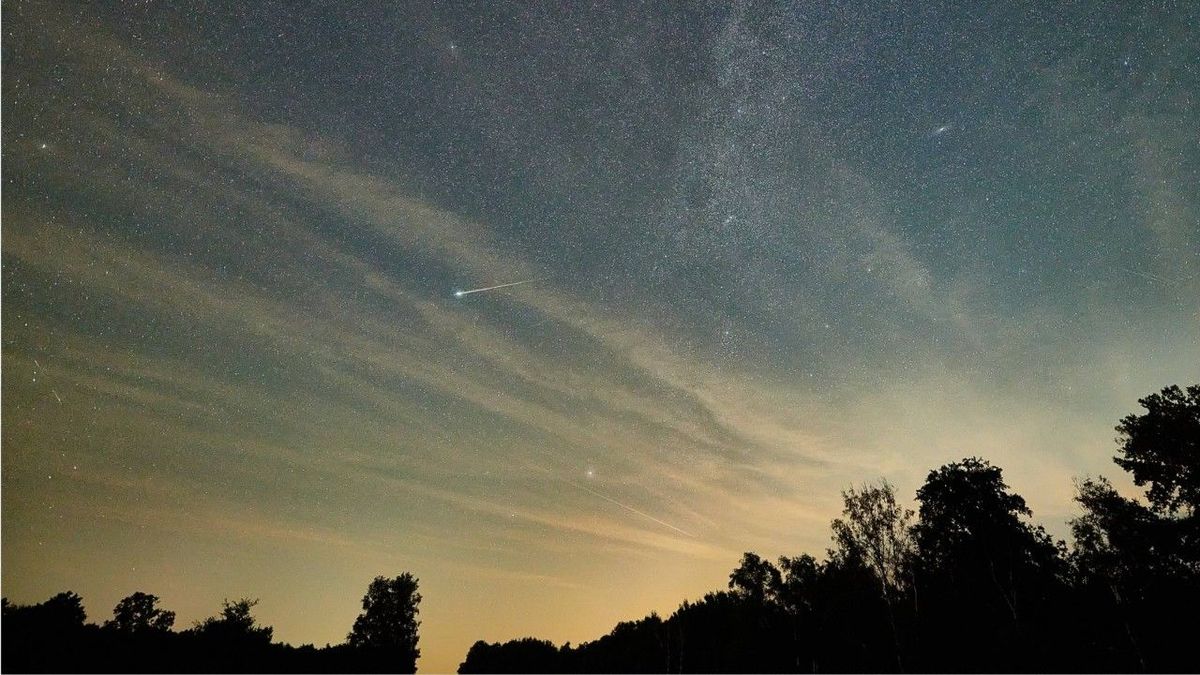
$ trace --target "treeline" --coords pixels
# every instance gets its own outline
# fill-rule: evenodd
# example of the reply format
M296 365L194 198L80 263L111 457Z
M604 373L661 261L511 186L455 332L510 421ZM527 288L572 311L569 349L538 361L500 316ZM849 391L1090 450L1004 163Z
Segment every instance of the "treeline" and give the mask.
M1075 494L1082 513L1071 522L1072 546L1051 539L1031 518L1026 502L1003 482L1000 468L973 457L932 470L916 494L917 512L901 507L887 482L845 491L843 516L832 522L832 544L822 561L807 554L770 561L746 552L725 589L683 604L666 620L654 614L637 621L620 623L609 635L574 647L528 637L501 644L475 643L459 668L459 673L508 672L1200 672L1200 441L1200 387L1169 387L1140 401L1146 412L1125 417L1117 427L1119 454L1114 460L1146 492L1141 500L1125 499L1102 477L1078 481Z
M318 648L310 644L297 647L272 641L273 628L260 625L251 613L256 600L225 601L219 613L181 631L174 631L175 613L159 607L158 597L140 591L121 600L113 610L113 618L100 625L88 624L80 595L64 592L36 605L18 606L3 600L3 672L415 672L419 622L416 618L420 597L417 580L407 573L393 578L378 577L372 581L363 599L363 608L344 644Z
M1003 482L1001 469L982 459L970 458L932 470L916 494L917 512L902 507L887 482L845 491L843 515L832 522L832 544L821 561L808 553L772 562L747 552L729 577L728 588L682 604L669 618L651 616L618 624L608 636L573 647L530 638L499 644L475 643L459 668L459 673L502 672L1080 672L1200 672L1200 618L1200 384L1186 388L1170 387L1139 401L1146 411L1120 420L1116 461L1146 493L1138 500L1122 497L1104 477L1078 481L1075 494L1082 513L1071 522L1073 546L1053 540L1033 522L1026 502ZM418 656L418 581L407 573L393 578L375 577L363 598L362 610L343 644L321 648L272 643L273 630L252 617L255 600L226 601L218 614L177 632L174 613L159 607L159 598L139 591L121 600L103 625L88 623L80 596L67 591L33 606L3 603L1 668L6 672L414 672Z

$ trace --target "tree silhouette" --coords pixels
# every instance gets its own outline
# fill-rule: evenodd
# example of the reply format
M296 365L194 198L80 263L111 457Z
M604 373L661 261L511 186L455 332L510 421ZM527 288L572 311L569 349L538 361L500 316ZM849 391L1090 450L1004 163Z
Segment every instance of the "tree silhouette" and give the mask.
M86 616L81 597L73 592L60 592L41 603L25 606L3 602L3 671L55 672L77 669L75 660L80 654L77 648L84 641L86 634Z
M1151 485L1146 494L1152 508L1158 513L1166 515L1182 510L1184 516L1195 516L1200 502L1200 385L1193 385L1182 391L1178 386L1171 386L1138 401L1146 410L1145 414L1125 416L1117 427L1121 456L1113 458L1117 464L1132 474L1137 486Z
M895 607L908 588L909 570L914 552L909 523L914 513L897 505L894 490L888 482L883 481L877 486L864 485L859 492L851 488L843 492L844 518L834 520L831 525L835 547L830 553L830 558L842 564L861 564L871 572L878 583L879 594L887 609L887 619L892 638L897 668L903 670L903 658Z
M415 672L416 660L420 654L418 647L418 627L420 622L416 619L421 596L417 591L419 581L407 572L394 578L376 577L370 584L362 600L363 612L358 616L348 637L349 646L360 650L385 670L393 672Z
M1176 547L1168 523L1151 509L1135 500L1121 496L1105 477L1083 480L1077 486L1076 500L1084 512L1070 523L1074 540L1073 561L1078 573L1107 579L1144 579L1154 576L1178 573L1183 563L1171 551Z
M260 602L256 599L242 598L236 601L223 600L220 614L196 623L194 630L200 636L225 643L240 646L255 644L269 644L273 634L273 628L268 626L260 626L251 614L251 609Z
M1146 503L1123 497L1103 477L1078 483L1082 514L1071 523L1075 546L1070 556L1037 525L1025 500L1004 483L1001 469L977 457L933 469L917 493L917 523L886 482L845 491L843 515L831 523L833 543L824 562L806 554L780 558L776 566L752 551L744 554L729 576L728 589L682 603L665 621L652 616L638 622L623 622L606 637L571 648L529 638L502 644L476 643L460 672L537 672L552 668L567 672L844 672L901 670L908 667L935 672L1200 670L1200 658L1194 652L1195 621L1188 619L1200 603L1196 549L1197 403L1200 387L1169 387L1141 402L1148 412L1121 420L1122 464L1149 492Z
M1133 658L1126 662L1139 669L1175 670L1186 664L1195 664L1180 647L1190 641L1171 614L1174 607L1200 602L1200 513L1197 508L1200 476L1200 384L1183 390L1173 385L1138 401L1147 412L1124 417L1117 427L1120 456L1113 461L1132 474L1135 485L1146 488L1146 504L1123 496L1103 476L1078 483L1076 499L1084 512L1071 522L1074 545L1072 561L1079 601L1093 609L1086 619L1096 637L1097 647L1119 659L1122 655L1113 645L1126 645Z
M865 485L858 491L852 488L842 492L844 504L843 517L831 522L835 547L831 552L831 558L854 558L862 561L878 578L882 594L888 597L898 596L908 584L908 570L914 551L910 527L913 511L898 506L893 487L884 480L877 486Z
M1032 514L1023 498L1009 491L1000 469L976 457L945 465L930 473L916 496L920 502L919 519L913 530L917 546L917 565L924 588L922 611L927 615L925 639L936 640L949 635L956 650L943 655L951 661L1005 669L1024 669L1038 647L1029 642L1046 618L1044 611L1050 596L1055 592L1061 565L1060 552L1042 528L1024 522Z
M777 601L787 616L790 629L791 669L795 671L809 670L815 672L819 670L815 651L812 647L813 640L820 631L818 612L823 570L823 566L811 555L804 554L794 557L781 556L778 562L782 576L780 586L775 595Z
M778 562L782 577L779 589L776 593L777 600L789 612L798 614L811 613L814 609L815 590L820 580L821 566L815 558L807 553L796 557L781 557Z
M920 504L915 525L887 482L845 490L843 514L831 523L832 544L824 561L807 554L770 561L747 551L729 575L728 588L682 604L665 620L656 614L617 624L609 634L574 647L531 638L493 644L478 641L466 655L459 672L730 672L997 671L1135 671L1194 672L1200 669L1192 616L1200 600L1195 474L1200 386L1170 387L1141 401L1146 413L1121 419L1118 462L1146 492L1144 499L1125 497L1103 476L1077 482L1080 515L1071 521L1073 547L1069 556L1033 522L1027 503L1004 483L1001 468L971 457L933 470L915 495ZM68 591L31 606L2 601L2 670L33 672L413 672L418 654L418 582L408 573L371 581L346 643L322 648L272 643L273 630L251 616L257 600L224 601L220 613L178 633L172 630L174 614L159 607L158 597L140 591L120 600L103 627L88 623L81 597Z
M1032 527L1021 520L1032 513L1021 496L1009 492L1002 478L1002 470L979 458L968 458L959 462L946 465L930 473L916 496L920 502L919 521L913 529L921 560L928 566L952 570L955 565L981 563L993 568L999 563L1049 564L1056 552L1052 543L1041 529Z
M531 638L525 638L502 643L489 644L483 641L478 641L472 645L458 670L459 673L552 673L564 671L563 661L560 657L560 650L550 641Z
M174 624L176 613L156 607L159 600L157 596L138 591L124 598L115 606L113 612L114 618L105 622L105 628L126 633L141 633L149 631L169 631Z
M773 564L751 552L745 552L739 565L730 575L728 587L735 592L755 602L763 602L770 599L774 599L775 594L781 585L781 573Z
M1145 487L1148 506L1120 495L1105 478L1088 479L1077 485L1077 498L1084 512L1071 523L1075 544L1075 563L1081 574L1089 574L1125 585L1166 577L1200 577L1200 384L1183 390L1173 385L1138 401L1147 413L1125 416L1117 427L1120 455L1113 461L1132 474L1136 486Z
M1148 506L1120 495L1104 477L1085 480L1077 486L1077 500L1083 508L1083 514L1071 522L1076 552L1076 563L1081 571L1126 583L1164 577L1200 577L1200 393L1200 384L1182 390L1174 385L1138 401L1148 412L1123 418L1117 428L1121 455L1113 461L1132 474L1136 486L1145 487Z

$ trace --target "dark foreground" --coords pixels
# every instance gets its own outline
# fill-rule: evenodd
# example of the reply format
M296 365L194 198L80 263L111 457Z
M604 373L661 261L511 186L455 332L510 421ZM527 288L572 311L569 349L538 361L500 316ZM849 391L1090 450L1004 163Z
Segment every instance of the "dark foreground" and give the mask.
M665 620L656 615L618 625L608 636L573 647L530 638L499 644L475 643L458 671L463 672L1198 672L1200 663L1200 387L1169 387L1140 401L1145 411L1119 421L1117 462L1146 493L1136 500L1119 495L1104 477L1084 479L1076 485L1080 515L1071 521L1072 545L1052 540L1032 519L1024 500L1003 483L1001 469L974 457L934 469L916 494L917 512L903 508L887 482L845 491L843 516L832 522L832 545L821 561L808 553L771 562L748 552L730 576L727 589L684 604ZM158 607L154 596L139 592L121 601L104 625L87 624L80 597L66 592L34 606L3 605L3 671L14 672L413 672L417 656L417 580L405 573L393 579L375 578L363 599L363 610L344 644L320 648L272 643L272 628L258 625L251 615L252 601L227 602L218 615L176 633L173 613Z

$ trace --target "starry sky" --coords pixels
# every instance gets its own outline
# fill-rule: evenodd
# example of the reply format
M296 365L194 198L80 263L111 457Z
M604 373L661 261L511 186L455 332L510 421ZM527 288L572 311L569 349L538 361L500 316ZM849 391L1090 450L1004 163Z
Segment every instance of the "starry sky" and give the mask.
M1074 478L1102 473L1116 478L1112 427L1143 396L1168 384L1200 382L1200 10L1193 2L953 2L543 3L118 3L78 5L7 1L3 21L3 594L28 603L68 588L82 594L93 621L135 589L158 594L184 625L215 612L222 598L261 597L256 615L292 644L342 641L372 576L412 571L422 582L421 670L453 671L473 641L533 636L577 642L721 586L742 552L822 554L845 487L884 477L907 499L933 466L974 454L993 460L1052 533L1066 537ZM456 297L454 292L528 280L522 285Z

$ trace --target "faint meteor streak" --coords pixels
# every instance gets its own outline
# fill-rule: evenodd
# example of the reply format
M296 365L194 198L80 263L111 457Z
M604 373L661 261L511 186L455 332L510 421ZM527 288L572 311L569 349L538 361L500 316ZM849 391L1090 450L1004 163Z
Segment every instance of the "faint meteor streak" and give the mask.
M42 374L46 374L46 369L36 360L38 359L33 359L33 362L37 368ZM51 391L54 397L61 406L63 401L58 393L55 389L51 388Z
M536 278L527 280L502 284L492 286L466 290L455 290L454 295L457 299L471 294L522 285L544 280L543 278Z
M526 462L521 462L527 468L538 471L560 479L573 486L649 520L663 526L689 537L695 538L695 535L680 528L618 501L586 486L561 476L557 476L548 468Z
M1124 267L1117 267L1120 269L1128 273L1165 285L1173 285L1169 281L1154 275Z
M689 537L696 538L693 534L616 500L583 485L565 478L563 480L567 483L618 506L649 520Z

